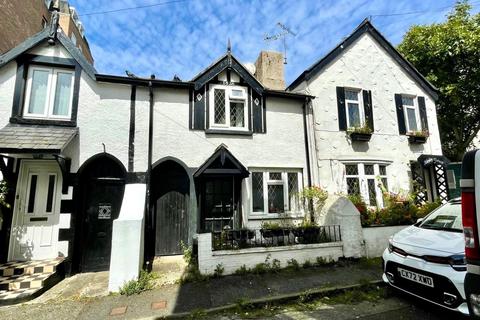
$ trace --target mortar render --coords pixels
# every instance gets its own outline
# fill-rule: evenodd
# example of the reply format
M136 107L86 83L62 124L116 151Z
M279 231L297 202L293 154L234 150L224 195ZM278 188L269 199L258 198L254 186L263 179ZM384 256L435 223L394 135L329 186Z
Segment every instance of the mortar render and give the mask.
M435 102L390 56L369 34L364 34L320 72L307 81L302 82L294 91L310 94L316 96L312 102L314 114L315 146L319 176L316 182L331 193L346 192L346 185L343 161L349 161L382 163L387 164L388 185L391 191L411 190L410 161L415 160L422 154L442 155L435 105ZM336 86L371 90L373 107L374 131L370 141L366 143L352 143L344 130L339 132L336 90ZM407 136L399 135L394 94L425 96L430 137L424 145L409 145Z
M113 221L112 244L110 263L109 279L109 283L108 287L110 292L118 292L124 283L128 281L137 279L143 263L144 244L143 240L144 236L144 219L146 192L146 184L125 184L125 190L119 217Z

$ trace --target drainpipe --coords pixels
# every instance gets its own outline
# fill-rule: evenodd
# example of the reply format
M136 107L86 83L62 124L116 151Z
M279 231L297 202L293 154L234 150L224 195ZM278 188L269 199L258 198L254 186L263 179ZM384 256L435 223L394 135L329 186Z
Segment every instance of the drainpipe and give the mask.
M148 81L149 95L149 120L148 143L148 156L147 163L146 186L146 216L147 228L148 232L145 236L145 240L144 242L147 255L146 260L150 259L152 254L151 243L150 239L154 228L153 225L153 216L151 211L150 198L150 190L151 180L152 164L153 142L153 123L154 101L153 86L152 81ZM151 74L151 80L155 79L155 75Z
M309 145L310 147L308 136L308 131L307 110L307 106L310 101L310 98L306 98L304 103L303 106L303 111L304 133L305 149L306 159L307 173L308 183L308 187L312 187L312 178L310 162L310 154ZM310 199L308 205L308 209L310 216L310 218L311 222L314 222L314 218L313 201L314 200Z

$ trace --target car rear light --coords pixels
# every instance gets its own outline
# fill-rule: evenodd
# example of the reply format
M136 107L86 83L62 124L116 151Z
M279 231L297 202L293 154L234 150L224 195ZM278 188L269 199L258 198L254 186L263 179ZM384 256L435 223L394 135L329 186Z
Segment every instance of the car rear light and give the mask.
M480 256L478 232L476 217L475 196L475 192L462 192L462 220L464 228L465 246L465 252L467 260L479 260Z

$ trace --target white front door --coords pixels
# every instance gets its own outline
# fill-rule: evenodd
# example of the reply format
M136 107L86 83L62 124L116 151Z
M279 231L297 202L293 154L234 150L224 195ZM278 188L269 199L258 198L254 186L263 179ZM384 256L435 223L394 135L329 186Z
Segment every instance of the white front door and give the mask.
M58 164L54 161L42 160L23 160L21 163L16 192L16 196L10 241L9 260L32 260L56 258L58 254L57 246L62 178Z

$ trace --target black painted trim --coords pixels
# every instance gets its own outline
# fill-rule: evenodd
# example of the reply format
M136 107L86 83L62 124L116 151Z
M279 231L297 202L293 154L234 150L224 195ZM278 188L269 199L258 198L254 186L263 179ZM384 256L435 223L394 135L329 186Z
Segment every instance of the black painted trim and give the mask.
M61 153L61 149L37 149L27 148L23 149L19 148L0 148L0 153L22 154L46 154L44 153L53 154L59 154Z
M331 51L306 70L288 86L286 90L294 90L301 82L309 80L324 69L328 65L346 50L359 38L365 33L369 33L406 72L410 76L436 101L438 98L438 89L429 82L411 63L407 61L383 35L366 19L348 36Z
M346 107L345 104L345 88L343 87L336 87L337 106L339 130L342 131L346 131L347 129Z
M135 141L135 116L136 94L136 86L132 84L131 88L130 107L130 116L129 137L128 160L128 172L133 172L134 168L134 163Z
M189 92L189 128L190 130L194 129L193 127L193 123L194 105L194 90L190 89Z
M252 123L255 116L252 111L252 100L253 98L251 92L252 94L252 90L249 86L247 89L248 108L247 106L248 127L248 131L251 132L252 132L253 125Z
M263 129L263 133L267 133L267 112L266 108L267 108L266 100L266 96L263 96L261 100L262 116Z
M32 64L51 66L55 66L56 67L60 66L66 68L74 68L78 64L75 59L49 56L44 56L29 54L23 54L17 57L17 62L20 60L26 61Z
M78 110L80 83L82 68L74 59L59 58L42 56L27 54L17 56L17 69L11 118L10 119L10 123L22 124L39 125L76 126ZM33 65L47 65L54 68L56 67L65 68L65 67L74 68L74 83L72 100L71 119L69 120L32 119L23 118L23 112L25 97L26 85L28 72L28 68ZM57 61L58 58L59 63L57 65L51 61Z
M127 172L126 177L126 182L127 184L132 183L146 183L147 176L147 172Z
M207 96L205 92L205 87L203 87L199 89L201 90L192 90L193 92L193 120L192 129L195 130L204 130L205 128L205 108ZM197 100L196 96L199 94L202 96L201 100Z
M394 94L397 117L397 121L400 135L405 135L406 133L406 127L404 113L402 101L402 95L400 94Z
M193 175L196 178L201 177L205 173L207 173L206 170L210 170L210 174L212 169L209 168L212 163L219 157L223 160L227 158L231 161L236 168L236 170L239 170L238 174L242 175L244 177L248 177L250 173L244 165L227 149L225 145L221 144L216 150L196 171Z
M63 213L73 213L74 208L74 204L73 199L71 200L61 200L60 211L61 215Z
M362 90L363 99L364 107L365 121L367 125L372 131L373 133L374 129L374 125L373 108L371 91L369 90Z
M231 135L238 135L251 136L253 133L254 132L250 130L246 131L231 130L225 129L215 129L209 128L211 129L206 129L205 132L207 134L212 134Z
M417 99L419 109L419 113L421 122L422 130L424 130L428 131L428 120L426 106L425 102L425 98L422 96L418 96Z
M139 86L143 86L147 87L151 81L152 87L156 88L160 87L175 88L186 88L184 89L192 88L195 84L191 82L171 81L154 79L140 78L135 78L120 76L101 74L95 74L96 80L100 82L117 83L122 84L126 84Z
M295 99L303 101L307 98L313 99L316 97L314 96L298 93L291 92L279 90L264 89L264 94L268 96L279 97Z
M210 125L210 116L209 118L210 112L210 86L208 83L203 87L205 88L204 99L204 103L205 109L203 113L204 114L204 118L205 120L203 129L209 129Z

